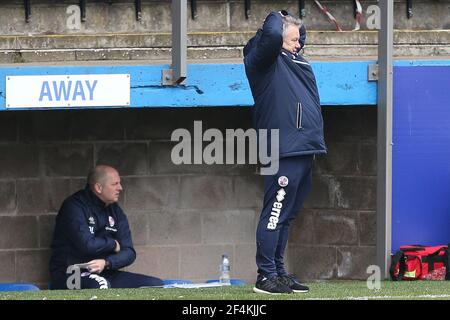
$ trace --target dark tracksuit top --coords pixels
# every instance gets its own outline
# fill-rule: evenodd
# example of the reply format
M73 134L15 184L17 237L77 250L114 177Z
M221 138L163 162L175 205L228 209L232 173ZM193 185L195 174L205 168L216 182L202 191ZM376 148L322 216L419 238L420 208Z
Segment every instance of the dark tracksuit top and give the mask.
M255 129L279 129L279 155L280 159L278 174L264 177L264 202L256 233L257 246L256 261L258 268L259 280L269 277L286 274L284 263L284 254L288 238L289 224L296 216L311 188L313 155L326 153L323 130L323 122L316 80L310 65L302 56L283 50L283 23L281 13L273 12L267 16L263 26L244 48L244 61L246 73L255 103L253 110L253 121ZM301 38L305 36L305 29L301 28ZM304 37L299 43L304 43Z
M52 254L50 264L50 270L52 278L66 276L67 267L74 264L83 263L96 259L106 259L109 263L109 270L116 270L132 264L136 258L136 253L133 247L128 221L123 211L117 203L106 206L86 185L85 189L79 191L65 200L57 215L52 246ZM115 240L119 241L120 247L119 253L114 252L116 245Z
M244 59L245 69L255 103L253 114L253 121L256 129L279 129L280 139L280 158L291 156L326 153L323 131L323 122L316 80L310 65L301 55L294 55L282 48L283 39L282 34L282 16L276 12L272 12L266 19L263 26L244 48Z

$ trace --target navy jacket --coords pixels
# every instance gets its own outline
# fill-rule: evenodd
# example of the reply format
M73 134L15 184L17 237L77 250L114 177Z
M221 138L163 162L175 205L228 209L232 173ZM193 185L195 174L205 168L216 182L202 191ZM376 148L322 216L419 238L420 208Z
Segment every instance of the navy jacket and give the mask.
M111 204L107 206L88 187L75 193L64 201L57 215L52 245L52 254L50 264L50 271L52 276L60 276L65 273L68 266L73 264L84 263L94 259L106 259L110 264L109 270L116 270L129 265L133 263L136 257L136 253L133 247L128 221L124 213L117 203ZM115 240L120 243L120 251L116 254L114 250L116 245Z
M255 103L253 114L253 121L256 129L279 129L280 139L280 157L326 153L326 148L323 131L323 122L318 91L315 77L311 66L302 56L288 52L282 48L283 39L282 34L282 15L277 12L272 12L266 19L263 26L244 48L244 63L247 76Z

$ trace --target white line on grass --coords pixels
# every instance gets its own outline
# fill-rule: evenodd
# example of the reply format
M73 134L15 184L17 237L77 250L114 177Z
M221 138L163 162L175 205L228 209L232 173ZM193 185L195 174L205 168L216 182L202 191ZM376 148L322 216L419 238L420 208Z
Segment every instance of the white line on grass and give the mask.
M359 300L380 299L401 299L422 298L434 299L439 298L450 298L450 295L446 294L441 294L443 295L417 295L395 296L387 296L389 295L381 296L368 296L356 297L350 296L352 297L334 298L310 298L306 300Z

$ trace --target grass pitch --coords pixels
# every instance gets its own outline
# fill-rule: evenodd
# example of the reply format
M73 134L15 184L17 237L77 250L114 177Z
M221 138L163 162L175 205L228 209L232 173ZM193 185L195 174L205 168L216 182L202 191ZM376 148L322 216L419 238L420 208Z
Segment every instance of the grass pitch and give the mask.
M204 288L189 289L171 288L119 289L99 290L76 290L52 291L48 290L34 291L0 292L0 300L450 300L450 281L421 281L401 282L383 281L379 290L368 289L366 281L322 281L306 283L310 288L310 293L285 294L279 295L256 294L252 292L253 285Z

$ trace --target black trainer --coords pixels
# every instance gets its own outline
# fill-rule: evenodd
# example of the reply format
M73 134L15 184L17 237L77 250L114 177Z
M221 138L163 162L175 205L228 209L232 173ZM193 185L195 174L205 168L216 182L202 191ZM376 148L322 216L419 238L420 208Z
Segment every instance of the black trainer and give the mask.
M293 293L293 290L281 282L277 276L270 277L272 278L262 277L259 281L258 279L253 289L253 292L257 293L274 294L280 294L285 293L289 294Z
M292 275L284 275L278 277L279 281L280 282L287 286L295 292L298 293L305 293L309 291L309 289L307 286L300 284L300 282Z

